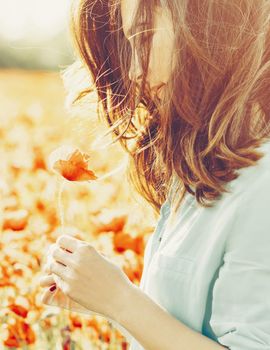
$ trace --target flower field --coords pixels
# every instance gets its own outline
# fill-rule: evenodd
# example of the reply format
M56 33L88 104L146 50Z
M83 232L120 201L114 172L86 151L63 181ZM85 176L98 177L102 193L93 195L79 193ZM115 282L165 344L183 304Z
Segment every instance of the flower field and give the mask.
M96 314L81 314L43 304L39 301L43 290L39 285L39 278L44 274L42 268L48 248L61 234L68 234L90 243L122 268L132 282L139 285L143 268L143 258L145 246L157 219L151 207L144 202L130 187L125 175L125 166L108 177L104 176L126 162L126 156L118 144L99 150L93 150L91 146L98 135L107 129L97 121L94 102L84 112L69 114L64 107L65 92L59 73L20 71L22 70L0 70L0 157L1 161L0 184L0 322L0 349L35 349L39 350L100 349L128 349L128 342L124 335L105 318ZM58 147L66 144L76 146L90 154L89 165L101 179L85 182L69 182L52 172L48 164L49 154Z

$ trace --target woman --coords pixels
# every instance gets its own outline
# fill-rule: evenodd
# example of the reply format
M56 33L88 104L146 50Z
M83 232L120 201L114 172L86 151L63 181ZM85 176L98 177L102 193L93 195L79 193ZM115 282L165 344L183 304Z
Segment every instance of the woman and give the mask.
M46 268L47 275L42 278L41 285L46 288L43 299L45 303L83 312L89 310L100 313L122 325L132 335L131 350L167 350L173 349L206 350L222 349L241 350L270 349L270 214L270 122L269 94L270 88L270 35L269 24L270 2L253 0L180 0L107 0L99 1L83 0L74 4L72 25L75 42L81 60L91 73L105 120L130 156L129 176L132 183L160 215L156 230L147 243L145 253L143 274L139 288L132 284L121 270L100 254L90 244L65 236L60 237L50 251ZM51 294L47 287L56 283L58 288ZM78 96L77 100L94 90L90 88Z

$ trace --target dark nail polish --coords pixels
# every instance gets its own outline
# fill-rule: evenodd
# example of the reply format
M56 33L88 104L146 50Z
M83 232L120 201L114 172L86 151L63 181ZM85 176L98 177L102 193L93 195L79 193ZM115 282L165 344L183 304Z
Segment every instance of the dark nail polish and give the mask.
M56 289L56 285L54 285L50 287L50 291L54 291Z

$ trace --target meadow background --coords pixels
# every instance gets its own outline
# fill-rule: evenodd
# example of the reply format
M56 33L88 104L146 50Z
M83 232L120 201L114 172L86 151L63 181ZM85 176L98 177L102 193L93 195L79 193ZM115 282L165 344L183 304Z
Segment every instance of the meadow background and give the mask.
M0 184L0 349L68 350L73 349L128 349L128 343L123 334L104 318L98 315L85 315L41 304L40 298L43 290L38 284L47 249L62 234L69 234L89 242L123 269L132 282L139 285L143 268L143 259L145 246L154 229L157 218L151 207L130 188L127 180L125 165L118 172L103 180L83 183L65 181L49 169L48 160L50 153L62 145L71 145L79 148L90 155L89 166L99 178L127 162L126 156L118 143L104 149L94 149L93 144L107 129L97 120L95 96L88 99L84 110L69 110L66 105L66 91L59 72L73 62L75 58L69 37L68 20L69 0L0 0L0 157L1 161Z

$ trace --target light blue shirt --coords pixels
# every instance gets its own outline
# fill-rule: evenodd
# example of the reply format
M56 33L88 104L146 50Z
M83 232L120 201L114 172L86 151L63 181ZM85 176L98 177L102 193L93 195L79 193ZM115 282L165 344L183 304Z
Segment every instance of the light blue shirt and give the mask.
M232 350L270 350L270 141L257 148L266 154L256 165L238 170L240 176L226 185L232 192L223 194L213 208L200 208L194 197L188 193L183 204L177 213L174 224L170 230L166 230L166 221L170 213L170 196L162 205L158 222L154 232L150 237L145 248L143 275L140 282L140 288L178 320L194 330L216 341ZM132 336L129 350L145 350Z

